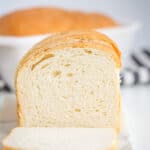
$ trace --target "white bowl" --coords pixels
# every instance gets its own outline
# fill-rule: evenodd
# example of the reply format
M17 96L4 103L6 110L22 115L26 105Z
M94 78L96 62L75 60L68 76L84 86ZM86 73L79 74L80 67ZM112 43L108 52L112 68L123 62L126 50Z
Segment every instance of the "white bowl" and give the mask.
M115 42L116 42L116 43L121 51L122 53L124 63L128 55L131 54L134 43L134 42L136 35L141 27L141 23L137 22L135 22L127 25L125 25L116 27L107 29L100 29L96 30L99 31L105 34L109 37Z
M0 36L0 73L5 80L12 89L14 89L14 78L16 67L19 61L26 52L36 43L44 38L48 36L49 35L40 35L38 36L32 36L22 37L4 36ZM130 54L131 53L131 49L134 42L134 38L140 26L140 24L138 23L134 23L127 25L123 25L118 27L106 29L97 29L98 32L102 32L107 35L115 41L121 50L123 54L123 60L125 60L126 56Z

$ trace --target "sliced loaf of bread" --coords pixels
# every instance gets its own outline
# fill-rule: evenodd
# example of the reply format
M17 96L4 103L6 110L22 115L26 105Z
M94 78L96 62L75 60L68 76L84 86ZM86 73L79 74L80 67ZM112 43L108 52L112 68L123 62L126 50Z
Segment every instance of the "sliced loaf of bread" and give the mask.
M108 128L91 128L93 129L89 128L27 128L21 127L23 128L15 128L10 134L3 142L4 150L116 150L116 133L114 129Z
M62 33L51 36L39 43L30 50L20 62L16 75L16 92L18 104L18 113L20 126L29 127L76 127L101 128L103 127L118 128L120 119L120 85L119 73L121 65L120 60L120 52L117 47L109 38L102 34L92 31L79 31Z

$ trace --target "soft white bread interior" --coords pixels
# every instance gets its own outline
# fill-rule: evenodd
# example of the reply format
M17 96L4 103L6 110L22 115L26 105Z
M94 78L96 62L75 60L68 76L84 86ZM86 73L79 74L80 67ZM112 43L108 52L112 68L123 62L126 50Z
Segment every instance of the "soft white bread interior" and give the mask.
M84 31L82 32L72 32L57 34L46 39L35 46L21 61L17 71L16 80L16 91L18 103L18 113L20 126L31 127L92 127L99 128L104 127L117 128L119 127L120 105L120 86L119 88L120 81L119 77L120 63L120 53L115 44L108 38L102 34L91 31Z
M110 128L26 128L22 127L24 128L17 128L13 129L9 136L3 141L4 150L116 150L116 142L117 138L115 130Z

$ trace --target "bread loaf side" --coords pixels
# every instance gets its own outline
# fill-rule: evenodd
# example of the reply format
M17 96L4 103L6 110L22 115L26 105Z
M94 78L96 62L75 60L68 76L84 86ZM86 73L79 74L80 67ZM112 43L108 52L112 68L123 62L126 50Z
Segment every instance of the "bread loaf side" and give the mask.
M120 61L120 53L115 44L110 39L103 35L92 31L83 31L79 32L73 32L57 34L46 39L35 46L33 48L21 61L16 74L16 92L18 104L18 113L20 126L31 127L77 127L100 128L104 127L115 128L119 128L120 114L120 85L119 72L121 64Z

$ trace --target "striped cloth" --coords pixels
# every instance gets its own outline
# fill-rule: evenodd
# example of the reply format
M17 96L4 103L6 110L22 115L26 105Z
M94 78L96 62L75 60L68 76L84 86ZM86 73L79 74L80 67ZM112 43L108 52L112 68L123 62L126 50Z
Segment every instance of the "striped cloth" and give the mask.
M7 92L11 92L12 91L10 87L8 85L3 79L0 74L0 92L4 92L2 91Z
M146 85L150 84L150 49L143 49L136 52L135 52L131 54L121 72L121 85L123 86L127 86L142 85Z
M150 84L150 49L142 49L135 52L133 52L128 59L128 60L123 68L123 70L121 72L121 86L129 86L142 85L146 85ZM0 75L0 91L11 92L11 90L10 88L2 78Z

